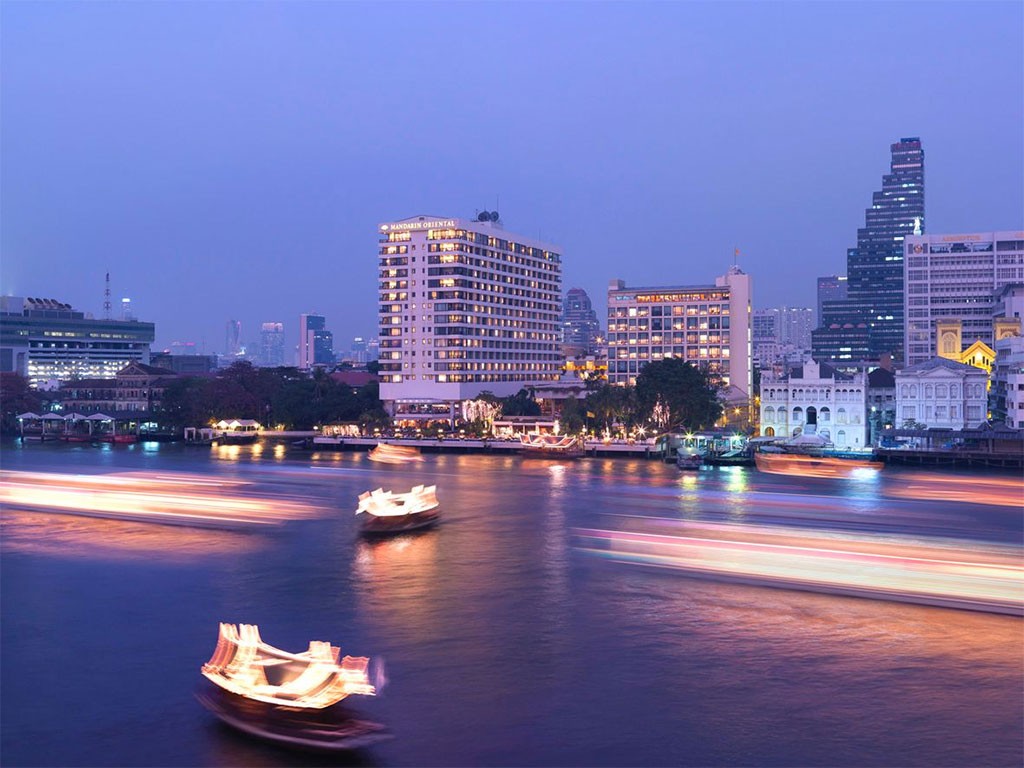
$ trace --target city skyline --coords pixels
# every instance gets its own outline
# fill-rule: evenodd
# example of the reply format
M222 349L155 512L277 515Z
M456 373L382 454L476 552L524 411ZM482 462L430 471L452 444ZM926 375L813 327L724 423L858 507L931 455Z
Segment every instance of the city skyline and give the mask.
M227 320L240 320L245 342L267 321L284 321L288 352L297 345L297 317L315 307L340 340L376 335L375 223L417 213L472 217L478 209L499 209L508 229L555 243L564 255L564 286L586 289L601 317L607 280L621 276L630 285L700 284L726 271L739 248L738 264L755 280L754 307L814 306L816 277L843 273L866 204L886 169L885 148L903 136L920 136L928 154L928 231L948 233L1021 229L1024 62L1018 40L1024 12L1019 4L756 5L506 5L374 6L354 4L182 5L23 4L4 5L1 54L3 98L2 293L53 298L102 318L104 274L110 271L114 301L131 296L133 315L156 326L156 350L184 340L218 353ZM522 54L471 70L430 54L436 37L485 34L495 47ZM899 80L865 79L868 71L901 71ZM905 45L893 45L892 29L913 29ZM402 33L406 44L380 48L387 35ZM671 234L672 247L653 243L653 232ZM392 116L417 112L414 125Z

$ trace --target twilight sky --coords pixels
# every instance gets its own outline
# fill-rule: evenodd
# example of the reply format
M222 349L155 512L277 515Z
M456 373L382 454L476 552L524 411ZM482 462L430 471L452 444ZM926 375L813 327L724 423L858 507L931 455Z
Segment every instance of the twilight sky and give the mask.
M54 298L101 316L106 271L110 271L114 304L130 295L137 317L157 323L157 349L192 340L200 351L223 352L227 319L242 320L244 341L255 340L262 321L282 321L292 349L300 312L324 313L340 350L356 335L376 336L376 224L418 214L467 217L499 203L506 230L540 238L562 247L565 288L584 287L603 318L607 280L620 277L632 285L708 283L727 269L738 246L741 267L753 276L755 307L815 304L815 276L845 273L845 254L888 165L890 142L920 135L926 154L926 230L933 233L1024 228L1024 4L1019 2L803 3L306 3L6 2L0 8L0 292Z

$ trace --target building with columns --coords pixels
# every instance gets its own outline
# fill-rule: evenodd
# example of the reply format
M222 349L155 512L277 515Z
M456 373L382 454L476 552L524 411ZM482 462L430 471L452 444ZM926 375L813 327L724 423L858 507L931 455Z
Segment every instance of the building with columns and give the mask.
M782 375L766 372L762 373L760 413L761 436L794 437L799 435L817 434L833 444L835 448L846 450L859 450L869 447L867 417L867 392L866 379L863 373L843 374L828 364L807 360L801 365L792 367Z

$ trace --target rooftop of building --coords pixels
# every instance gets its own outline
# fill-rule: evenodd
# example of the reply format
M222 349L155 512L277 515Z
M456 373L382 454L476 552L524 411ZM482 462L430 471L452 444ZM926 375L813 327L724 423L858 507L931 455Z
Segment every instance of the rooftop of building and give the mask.
M935 357L923 362L904 368L900 373L920 373L942 369L960 373L977 372L975 373L986 374L983 370L970 365L958 362L942 357Z

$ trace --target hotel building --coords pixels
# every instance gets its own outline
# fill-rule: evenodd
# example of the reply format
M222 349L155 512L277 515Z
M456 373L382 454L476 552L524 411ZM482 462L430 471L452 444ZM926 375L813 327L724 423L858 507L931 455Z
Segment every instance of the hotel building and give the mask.
M154 323L130 320L96 319L64 303L49 299L0 296L0 372L15 372L27 377L32 387L45 387L76 378L113 378L117 372L134 362L150 363L150 346L156 336Z
M627 288L623 280L611 280L608 292L608 379L611 384L635 384L637 376L647 362L677 356L697 367L705 368L727 386L732 385L748 397L752 390L751 351L752 293L750 276L734 266L711 285Z
M907 365L915 365L934 358L937 349L936 324L945 321L959 321L961 338L968 345L980 340L989 347L994 345L993 318L1002 312L996 301L997 294L1008 285L1024 282L1024 231L997 232L942 235L911 235L906 238L905 302L906 329L905 342Z
M500 397L511 395L528 385L556 381L564 360L560 351L561 255L554 246L504 231L496 213L483 212L474 220L433 216L420 216L379 224L379 232L380 397L389 413L397 419L454 418L460 402L474 398L485 389Z

